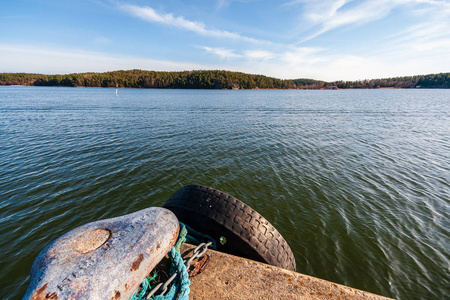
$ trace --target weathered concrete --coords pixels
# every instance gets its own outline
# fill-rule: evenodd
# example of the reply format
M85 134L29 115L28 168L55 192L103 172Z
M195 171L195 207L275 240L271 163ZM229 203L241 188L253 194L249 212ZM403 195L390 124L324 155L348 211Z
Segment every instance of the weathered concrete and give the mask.
M138 287L145 277L162 259L177 240L179 228L179 224L175 215L167 209L161 208L148 208L135 213L115 218L90 223L79 227L65 234L53 242L42 251L35 260L32 267L29 287L23 299L29 299L33 300L44 299L128 299Z
M233 300L250 299L301 299L305 300L316 299L349 299L356 300L363 299L382 300L387 298L345 286L287 270L261 263L215 251L209 250L205 253L211 256L203 271L194 277L190 277L191 282L189 299L212 299L216 300L221 299ZM183 257L189 257L190 251L194 246L183 243L181 250ZM191 270L195 267L195 260L192 265Z

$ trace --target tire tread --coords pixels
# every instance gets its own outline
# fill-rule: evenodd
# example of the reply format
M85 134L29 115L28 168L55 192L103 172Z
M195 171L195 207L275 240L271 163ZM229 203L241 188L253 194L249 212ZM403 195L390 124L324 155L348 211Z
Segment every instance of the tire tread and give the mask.
M266 219L253 209L239 200L225 193L215 189L199 185L190 185L181 188L171 196L163 206L174 212L181 221L187 218L187 214L191 214L201 218L205 218L213 222L231 232L238 237L256 252L260 257L251 256L246 258L258 260L272 265L295 271L295 259L292 251L286 241L282 236Z

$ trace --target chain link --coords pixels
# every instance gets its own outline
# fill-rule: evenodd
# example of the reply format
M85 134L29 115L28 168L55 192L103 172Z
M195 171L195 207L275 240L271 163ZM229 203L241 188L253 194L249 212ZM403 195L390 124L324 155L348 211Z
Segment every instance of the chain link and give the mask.
M193 251L193 252L192 256L188 259L183 261L185 264L186 269L189 270L191 264L194 259L202 257L206 252L209 249L207 248L213 244L212 240L207 243L202 243L197 246ZM161 291L158 295L164 295L167 291L168 287L177 276L179 272L175 272L172 276L169 277L165 283L160 283L153 288L147 296L146 298L149 299L157 292L161 289ZM201 251L199 250L202 249Z

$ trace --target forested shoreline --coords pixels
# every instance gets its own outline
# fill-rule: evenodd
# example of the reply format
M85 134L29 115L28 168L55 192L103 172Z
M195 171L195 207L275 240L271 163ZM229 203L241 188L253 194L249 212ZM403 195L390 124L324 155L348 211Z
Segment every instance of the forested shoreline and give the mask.
M335 88L344 89L353 88L357 89L390 88L450 88L450 73L444 73L390 78L354 81L342 81L328 82L310 79L293 79L289 80L279 79L262 75L256 75L237 72L217 70L168 72L136 70L117 71L98 73L75 73L63 75L51 75L27 73L0 73L0 86L11 85L42 86L90 87L150 88L191 89L325 89Z

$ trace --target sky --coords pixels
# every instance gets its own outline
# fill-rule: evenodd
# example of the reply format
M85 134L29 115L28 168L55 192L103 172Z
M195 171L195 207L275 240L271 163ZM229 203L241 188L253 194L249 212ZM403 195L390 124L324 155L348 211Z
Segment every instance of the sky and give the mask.
M283 79L308 78L327 81L368 79L450 72L450 0L202 0L177 1L173 0L0 0L0 72L17 72L59 74L137 69L163 71L204 70L226 70L265 75Z

